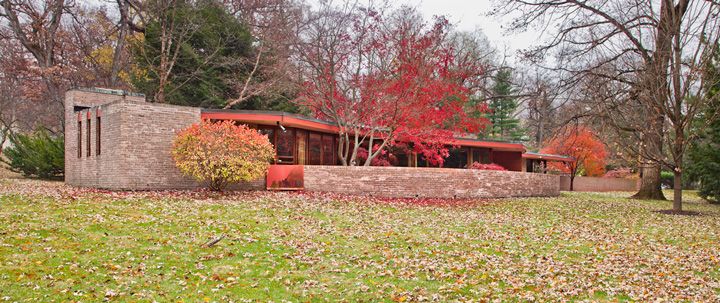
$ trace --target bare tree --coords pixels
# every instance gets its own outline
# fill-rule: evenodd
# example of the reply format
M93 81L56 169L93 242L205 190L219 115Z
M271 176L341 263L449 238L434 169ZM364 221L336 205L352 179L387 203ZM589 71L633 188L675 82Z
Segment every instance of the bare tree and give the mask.
M117 62L109 56L105 56L105 50L112 50L115 25L103 8L77 5L70 1L60 0L31 1L26 0L9 0L0 2L0 47L3 51L1 71L4 80L13 83L14 101L11 105L16 113L15 125L24 131L43 126L52 132L63 132L63 92L71 87L103 85L101 86L124 86L119 83L108 80L118 72L108 72L118 66L118 70L123 68L128 61Z
M625 99L613 98L611 102L604 103L603 108L589 107L625 136L631 137L635 140L625 140L627 149L634 151L641 160L642 177L641 190L634 196L638 198L664 199L659 182L660 166L665 163L659 160L664 157L664 141L675 137L666 137L664 132L667 121L667 112L655 105L670 99L672 73L670 64L673 60L673 41L697 40L703 33L696 30L700 28L710 29L715 16L708 12L716 10L717 4L708 1L662 0L658 6L651 1L617 1L571 0L531 1L512 0L501 3L498 12L502 14L518 13L519 17L514 20L513 27L521 30L533 25L546 29L554 25L557 29L548 42L528 52L531 58L542 58L552 53L556 54L554 70L562 71L568 76L563 79L563 85L576 86L587 77L601 78L614 83L611 87L622 87L627 94ZM695 53L695 49L682 48L681 55ZM593 113L580 112L577 117L588 116Z
M63 14L73 5L71 1L61 0L31 1L27 0L1 0L0 5L0 18L5 20L10 31L10 38L17 40L34 58L39 69L39 74L47 92L47 97L53 102L52 106L61 109L63 104L62 91L58 77L61 77L57 59L58 41L61 28ZM56 114L59 122L64 118L62 111L58 110ZM63 123L59 123L61 128Z
M524 126L530 136L530 142L533 147L538 148L542 147L547 140L554 136L555 132L561 124L558 119L560 108L565 105L565 100L559 90L558 84L545 72L537 68L530 70L526 70L522 80L524 83L521 108L525 118Z
M238 72L231 81L237 92L237 97L228 101L224 108L228 109L243 103L254 97L275 97L296 91L296 81L295 68L291 60L291 52L298 39L298 33L306 21L303 14L304 10L301 4L292 0L234 0L227 3L233 14L248 26L254 38L254 52L250 62L235 62L234 65L241 65L250 66L249 72Z

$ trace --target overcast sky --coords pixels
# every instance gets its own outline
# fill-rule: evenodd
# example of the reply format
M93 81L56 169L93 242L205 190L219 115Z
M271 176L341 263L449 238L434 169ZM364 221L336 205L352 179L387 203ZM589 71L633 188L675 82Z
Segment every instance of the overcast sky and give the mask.
M538 32L529 32L517 34L509 34L503 29L510 21L509 17L501 19L485 15L492 10L492 0L400 0L399 3L407 4L418 8L424 15L428 19L435 15L442 15L446 17L461 30L473 31L477 28L481 29L495 47L501 52L505 51L510 56L515 57L516 51L527 48L532 45L539 43L537 39ZM509 62L513 62L515 58L510 58Z

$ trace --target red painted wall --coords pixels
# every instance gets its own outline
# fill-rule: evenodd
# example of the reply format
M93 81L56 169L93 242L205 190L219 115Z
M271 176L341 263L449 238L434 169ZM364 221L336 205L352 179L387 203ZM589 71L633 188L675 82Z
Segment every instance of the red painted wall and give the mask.
M510 171L522 171L522 152L497 151L493 151L493 162L500 165L504 167Z

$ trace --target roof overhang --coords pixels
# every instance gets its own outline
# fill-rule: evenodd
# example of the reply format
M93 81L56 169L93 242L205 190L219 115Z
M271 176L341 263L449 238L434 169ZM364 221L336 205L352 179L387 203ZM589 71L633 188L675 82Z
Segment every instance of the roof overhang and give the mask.
M525 153L521 156L525 159L542 160L550 161L569 162L574 162L575 160L573 158L565 156L549 154L531 153L532 152L528 153Z
M491 141L487 141L468 139L458 138L449 143L451 144L460 146L471 147L488 148L499 151L524 152L526 150L523 144L518 143L504 142Z
M234 120L246 123L264 125L278 125L278 123L286 127L292 127L323 132L338 133L340 128L331 123L324 121L298 115L281 112L264 111L207 110L203 110L201 114L201 119Z
M280 125L308 130L337 134L340 130L336 124L329 122L300 115L274 111L234 110L203 109L201 115L201 119L224 120L234 120L249 124L268 125ZM468 147L490 148L499 151L525 152L525 148L522 144L518 143L487 141L460 138L456 138L447 144Z

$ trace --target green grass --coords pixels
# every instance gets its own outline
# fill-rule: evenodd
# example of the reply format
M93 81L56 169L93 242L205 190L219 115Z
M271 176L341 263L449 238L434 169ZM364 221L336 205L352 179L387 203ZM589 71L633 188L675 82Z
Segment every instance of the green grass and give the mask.
M627 193L569 193L557 198L512 199L450 206L417 206L364 199L275 193L250 193L208 198L196 193L159 193L115 194L79 191L54 183L15 180L0 182L0 300L27 302L70 301L192 302L343 301L351 302L495 299L511 302L538 301L645 301L661 297L673 301L712 301L720 299L720 208L691 197L685 208L703 213L699 216L669 216L654 211L671 208L669 201L639 201L626 199ZM201 245L222 233L227 237L208 249Z

